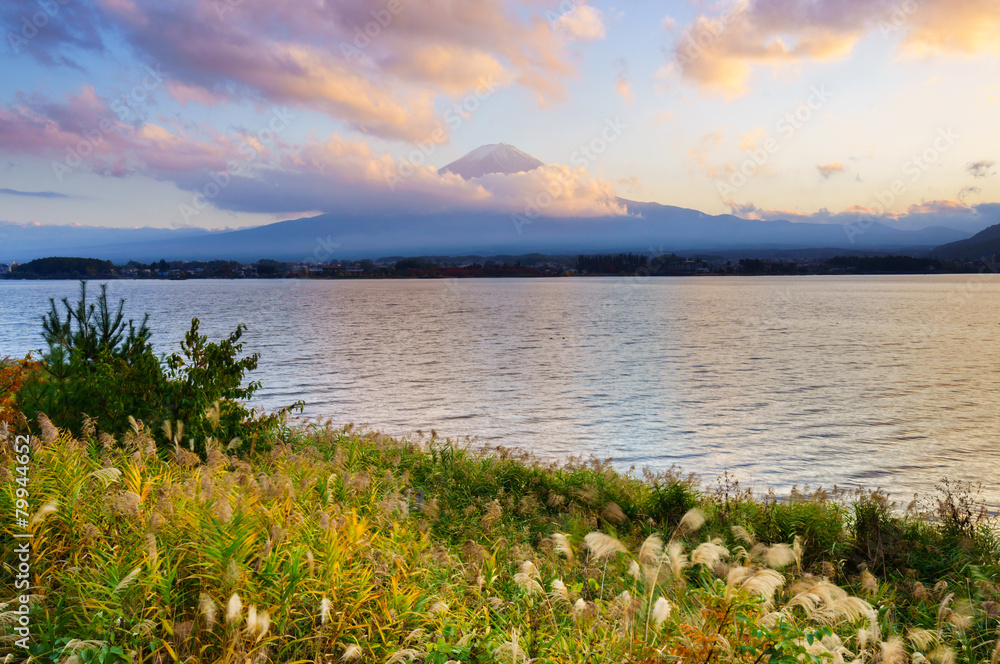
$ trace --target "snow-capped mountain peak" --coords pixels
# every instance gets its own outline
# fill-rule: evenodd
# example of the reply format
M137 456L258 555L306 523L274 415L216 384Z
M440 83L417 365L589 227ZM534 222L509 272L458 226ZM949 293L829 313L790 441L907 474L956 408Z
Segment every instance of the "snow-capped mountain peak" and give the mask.
M490 173L510 174L532 170L545 164L539 160L511 145L502 142L495 144L489 144L478 147L462 157L441 168L439 172L444 173L448 172L457 174L466 179L476 178Z

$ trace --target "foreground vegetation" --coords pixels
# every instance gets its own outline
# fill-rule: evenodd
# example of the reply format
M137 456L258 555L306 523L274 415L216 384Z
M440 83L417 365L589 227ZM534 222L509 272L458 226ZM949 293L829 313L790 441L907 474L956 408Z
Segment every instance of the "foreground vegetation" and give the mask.
M432 435L405 440L328 424L290 427L282 414L265 417L246 408L243 376L256 362L240 355L239 336L214 344L198 336L196 321L177 356L152 356L145 322L134 326L101 297L91 309L84 295L63 318L57 305L44 323L49 349L39 358L0 365L0 594L0 655L5 661L80 662L553 662L992 662L1000 660L1000 534L972 487L944 482L936 494L902 511L879 492L794 491L787 499L753 495L727 476L708 489L676 471L623 475L597 459L548 464L503 448L487 451ZM30 534L30 596L16 589L24 533ZM28 605L31 642L18 644L19 606ZM19 501L28 501L26 525L15 525Z
M269 452L238 457L210 444L204 459L179 445L168 455L159 454L150 432L138 421L126 435L73 437L42 418L31 444L33 661L234 662L418 661L425 662L618 662L903 661L997 662L998 597L996 532L968 512L954 492L942 494L935 519L891 512L881 494L828 497L821 492L784 501L755 498L730 484L705 493L676 473L630 477L597 462L552 466L501 450L485 455L436 438L397 440L369 432L320 426L295 430ZM10 435L5 432L0 511L13 514L15 498ZM2 587L13 588L13 529L4 525Z

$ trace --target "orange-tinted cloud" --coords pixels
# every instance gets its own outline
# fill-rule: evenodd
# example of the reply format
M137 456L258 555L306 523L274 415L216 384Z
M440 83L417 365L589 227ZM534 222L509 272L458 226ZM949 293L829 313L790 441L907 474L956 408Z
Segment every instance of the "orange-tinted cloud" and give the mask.
M847 57L863 37L874 31L900 41L900 50L909 55L1000 53L1000 14L995 0L923 0L911 3L890 3L885 0L735 0L718 12L699 14L681 33L675 42L672 60L681 77L704 89L732 98L748 92L750 79L758 67L780 67L808 61L830 61Z
M539 14L523 19L502 0L341 0L325 3L304 3L293 0L243 0L229 3L222 0L103 0L103 14L141 57L155 59L171 76L170 94L181 103L214 103L221 99L275 103L316 110L359 131L389 139L423 140L441 123L435 116L435 101L441 97L458 99L485 85L518 85L529 89L543 105L565 97L564 78L575 74L564 40Z
M574 41L590 41L604 39L606 34L606 30L603 19L603 15L600 10L585 3L576 4L568 11L559 16L554 23L555 31L566 39Z

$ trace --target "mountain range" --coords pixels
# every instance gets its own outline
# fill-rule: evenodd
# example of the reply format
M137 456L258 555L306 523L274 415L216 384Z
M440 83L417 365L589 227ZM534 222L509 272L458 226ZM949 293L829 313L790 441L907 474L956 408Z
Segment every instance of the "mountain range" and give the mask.
M835 224L748 220L730 214L712 215L681 207L617 199L629 214L620 216L564 218L548 217L526 218L518 214L445 211L421 214L347 214L334 212L243 229L220 231L189 229L132 229L0 224L0 262L23 261L42 256L84 256L115 261L192 260L228 259L250 262L264 258L321 263L334 259L354 259L396 255L486 255L539 253L569 255L581 253L630 251L683 254L741 251L749 257L792 252L906 252L924 254L941 245L963 241L970 233L944 227L931 227L910 232L875 223L859 231ZM544 163L506 143L483 146L440 169L471 179L490 173L508 174L536 169Z
M951 260L979 260L984 258L991 259L1000 253L1000 224L995 224L966 239L946 244L936 248L930 253L933 257Z

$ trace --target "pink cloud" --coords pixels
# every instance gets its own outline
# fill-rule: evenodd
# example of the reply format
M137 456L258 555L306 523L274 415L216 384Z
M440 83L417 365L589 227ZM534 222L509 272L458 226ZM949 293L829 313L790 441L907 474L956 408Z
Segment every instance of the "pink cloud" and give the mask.
M363 133L392 139L423 140L441 124L435 116L434 100L440 97L459 98L487 84L499 86L519 85L530 89L542 104L565 97L563 79L576 73L562 41L541 17L521 19L500 0L341 0L331 3L303 3L290 0L245 0L231 5L219 0L149 1L105 0L104 8L136 51L161 63L171 77L170 94L181 103L216 103L224 98L260 100L317 110Z
M778 68L809 61L830 61L845 58L868 33L875 32L898 40L901 51L908 55L1000 53L1000 17L997 13L995 0L926 0L910 3L895 3L867 0L817 0L810 2L795 0L736 0L713 12L700 14L681 32L674 45L671 71L705 90L717 92L730 98L746 94L754 71L760 67Z

